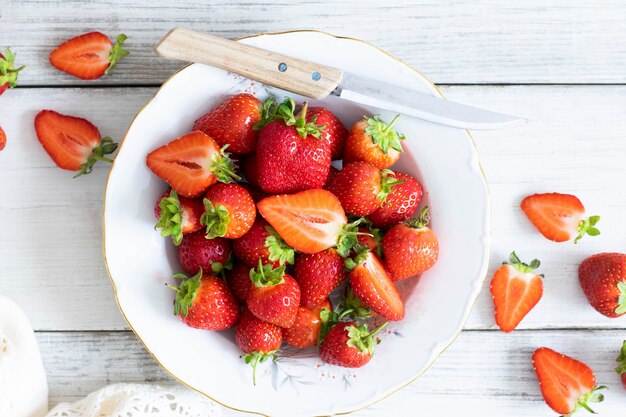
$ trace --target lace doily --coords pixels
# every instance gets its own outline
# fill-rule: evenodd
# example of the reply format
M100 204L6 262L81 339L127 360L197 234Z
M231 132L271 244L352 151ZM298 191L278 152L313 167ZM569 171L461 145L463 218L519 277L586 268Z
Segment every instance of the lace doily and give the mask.
M137 384L114 384L103 388L74 403L62 403L53 408L46 417L199 417L221 417L221 411L218 405L207 398L189 389L182 387L165 387Z

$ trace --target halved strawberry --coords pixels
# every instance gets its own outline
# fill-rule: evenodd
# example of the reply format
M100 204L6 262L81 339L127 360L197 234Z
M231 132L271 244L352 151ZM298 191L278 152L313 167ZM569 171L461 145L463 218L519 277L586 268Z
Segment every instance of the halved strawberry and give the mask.
M0 151L4 149L5 148L7 139L4 131L0 126Z
M294 347L303 348L316 345L318 340L322 323L320 316L320 312L324 309L332 312L332 306L329 300L325 299L321 304L313 308L299 307L295 322L293 326L287 329L283 329L283 338L286 343Z
M496 322L501 330L507 333L515 329L521 321L539 301L543 294L543 284L542 277L533 271L540 266L540 262L535 259L529 264L522 263L513 251L509 258L509 263L505 263L495 272L490 288L495 307L495 316Z
M206 238L223 237L231 239L236 239L241 237L249 231L255 221L256 213L256 206L250 194L245 188L238 184L233 183L227 184L219 183L210 187L207 191L203 200L205 211L201 218L201 223L206 226Z
M557 242L569 241L575 235L574 244L585 235L596 236L601 233L595 226L601 218L598 216L592 216L585 219L585 209L583 205L577 197L573 195L556 193L547 193L543 194L536 194L525 197L520 204L521 208L529 219L542 235L548 239Z
M0 53L0 96L9 88L13 88L17 85L18 73L26 67L24 66L17 68L14 67L14 62L16 54L12 52L8 47L4 53L5 54Z
M404 304L394 283L378 257L368 250L364 250L356 256L353 262L347 262L347 266L351 267L351 271L349 276L350 286L357 298L362 302L364 306L370 308L380 315L390 320L394 321L403 320L405 313Z
M165 181L180 195L187 197L196 197L202 194L209 187L217 182L230 183L233 178L240 179L235 173L233 165L224 149L220 149L216 142L209 136L199 131L194 131L176 139L156 149L147 155L146 164L154 173Z
M313 254L337 245L340 256L346 256L350 248L356 241L356 225L348 223L345 213L337 197L328 191L321 189L313 189L292 194L271 196L260 201L257 205L260 213L274 228L287 244L300 252Z
M201 229L202 225L200 219L204 211L202 200L198 199L193 199L180 196L180 198L174 190L167 190L158 200L153 211L158 221L155 226L155 229L161 229L161 236L166 237L170 236L174 245L178 246L182 242L183 234L192 233Z
M626 388L626 341L625 339L621 348L620 353L616 360L619 364L617 368L616 369L617 374L620 375L620 379L625 390Z
M86 80L96 79L110 72L115 67L116 63L130 53L126 50L121 46L128 37L123 34L117 36L115 45L105 34L98 32L90 32L78 36L71 39L58 46L49 56L50 63L55 67L60 70L76 77Z
M596 386L596 379L592 369L582 362L545 347L541 347L535 351L532 358L535 371L537 375L544 400L557 413L568 416L583 408L594 414L588 403L603 401L604 397L598 390L605 389L605 386Z
M73 171L80 171L74 177L90 173L97 161L114 162L103 155L112 154L119 146L108 137L101 138L98 128L85 119L61 114L51 110L42 110L36 115L34 123L37 136L45 150L51 158L60 168Z

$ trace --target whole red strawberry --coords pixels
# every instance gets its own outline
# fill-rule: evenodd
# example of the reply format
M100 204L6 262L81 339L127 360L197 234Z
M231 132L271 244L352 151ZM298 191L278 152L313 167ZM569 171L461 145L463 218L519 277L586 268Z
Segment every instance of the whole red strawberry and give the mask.
M307 113L307 122L313 122L319 126L324 126L321 133L322 139L326 141L331 151L331 160L339 160L343 158L343 153L346 139L348 135L348 131L342 123L334 114L324 107L310 107Z
M221 147L228 145L229 151L238 154L245 154L254 152L258 134L252 127L261 120L261 114L262 106L259 100L250 94L242 93L227 98L224 102L201 117L194 123L193 130L198 130L202 131L213 138Z
M229 240L222 238L206 239L203 230L185 235L181 243L177 248L177 254L179 262L183 270L188 274L196 274L200 269L217 273L222 271L224 267L229 266L231 249Z
M345 278L344 259L332 248L313 254L298 254L295 263L295 271L294 276L300 287L301 295L301 306L311 309L314 308L324 301L330 294L330 293L342 283Z
M385 327L389 323L385 323L372 332L369 331L367 325L363 324L361 325L354 322L344 322L336 325L330 330L320 346L320 358L325 362L333 365L351 368L358 368L363 366L369 362L374 352L375 346L380 342L374 336Z
M286 99L284 103L279 105L271 112L277 116L263 127L259 134L256 153L259 185L263 191L271 194L286 193L292 193L309 189L322 188L326 181L330 167L331 158L330 149L325 141L321 139L321 127L313 123L305 121L308 107L306 103L298 115L294 115L295 109L295 103L290 99Z
M167 285L177 292L174 304L174 314L180 316L183 322L190 327L207 330L221 330L230 328L235 326L239 319L239 307L235 299L224 281L213 275L205 274L200 270L196 275L190 278L183 274L174 274L174 278L182 280L178 286Z
M240 302L245 303L248 295L253 284L250 277L250 268L242 264L236 263L231 270L226 272L226 280L228 285L236 299Z
M49 56L50 63L55 67L60 70L81 79L88 80L99 78L111 71L116 66L117 62L129 54L122 46L128 36L122 34L117 36L115 45L108 36L100 32L90 32L78 36L71 39L58 46Z
M178 246L182 242L183 234L193 233L201 229L200 219L204 211L202 200L183 197L178 195L174 190L166 190L159 198L154 208L154 214L158 221L155 226L155 229L161 229L161 236L166 237L170 236L174 245Z
M403 151L401 141L405 139L404 135L399 134L392 128L399 116L396 116L389 125L380 120L378 116L370 117L365 116L362 120L356 123L351 129L347 139L344 152L344 163L348 164L358 161L365 161L370 163L381 169L386 169L393 165L399 158Z
M203 200L205 211L201 218L201 223L206 226L206 238L222 237L233 239L239 238L249 231L255 221L256 213L256 206L252 198L247 190L239 184L231 183L229 184L219 183L210 187L207 191Z
M0 53L0 96L9 88L13 88L17 85L18 73L26 67L24 66L17 68L14 67L14 62L16 54L12 52L8 47L4 53L5 54Z
M259 260L264 264L268 264L276 268L282 265L294 263L294 250L286 244L270 224L262 218L258 217L248 232L240 238L233 241L233 251L236 257L250 268L255 268L258 264Z
M320 316L320 312L324 309L332 312L332 306L329 300L326 299L316 307L311 309L304 307L299 307L295 322L293 326L287 329L283 329L283 338L286 343L295 347L302 348L317 345L322 323Z
M600 253L587 258L579 265L579 279L581 287L589 302L597 311L606 316L612 318L618 317L626 314L626 254L618 253Z
M382 171L373 165L362 161L358 161L347 165L333 177L332 181L326 185L326 189L338 197L346 213L358 216L368 215L379 209L386 199L392 188L400 184L401 180L398 180L393 177L393 172L389 170Z
M284 328L289 328L294 324L300 302L300 290L298 284L294 278L285 273L285 266L274 269L271 265L262 265L259 260L259 266L251 274L251 279L254 285L250 289L247 299L247 306L251 313L261 320L271 323Z
M624 389L626 389L626 340L625 340L620 351L620 353L616 360L619 364L617 368L616 367L616 371L620 377Z
M237 345L245 355L245 362L252 365L253 369L253 382L256 386L256 370L258 363L264 362L269 358L276 360L276 351L281 347L282 341L282 332L281 328L273 324L262 321L255 317L249 310L244 310L235 334L235 340Z
M400 182L391 188L391 190L380 208L368 215L368 218L375 227L385 229L404 221L411 217L416 210L421 200L423 192L421 184L410 175L398 172L393 172L388 175Z
M422 210L419 218L410 220L406 223L402 223L393 227L383 236L382 247L385 258L385 265L394 281L402 280L419 274L431 268L436 262L438 258L439 246L436 235L427 225L429 221L428 206Z

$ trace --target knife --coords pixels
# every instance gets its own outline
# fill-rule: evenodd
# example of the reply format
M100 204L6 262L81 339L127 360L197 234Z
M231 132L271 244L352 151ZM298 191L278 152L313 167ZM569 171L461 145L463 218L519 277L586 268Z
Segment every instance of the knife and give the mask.
M307 61L215 36L182 28L174 28L154 47L157 55L169 59L188 61L211 65L278 88L316 99L323 99L330 95L361 104L392 111L432 122L457 128L487 130L508 128L522 124L526 121L517 117L485 110L453 102L427 94L410 90L403 87L369 79L343 71L340 69Z

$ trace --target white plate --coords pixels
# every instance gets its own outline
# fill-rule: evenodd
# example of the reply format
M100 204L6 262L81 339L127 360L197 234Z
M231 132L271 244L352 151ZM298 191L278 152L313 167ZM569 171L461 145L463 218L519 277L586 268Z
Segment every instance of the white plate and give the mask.
M277 362L265 364L258 369L257 385L253 387L250 367L242 362L232 332L206 332L185 327L172 313L173 292L163 285L178 268L173 247L154 230L153 205L166 186L144 164L148 152L189 131L195 119L220 102L225 95L244 89L255 91L262 96L265 90L256 83L239 83L239 77L208 66L196 64L186 67L166 82L154 98L136 117L129 129L112 168L105 193L104 218L104 243L105 257L120 308L132 329L163 368L186 385L231 408L277 417L317 416L351 412L365 407L408 384L424 372L457 336L466 320L486 273L490 242L490 212L488 192L475 147L465 131L402 117L395 127L407 136L404 155L394 169L412 174L424 184L427 202L432 212L432 225L440 240L440 257L437 265L420 278L406 281L400 285L406 304L406 319L390 324L372 361L363 368L352 370L326 365L319 360L314 349L295 352L287 348ZM240 42L341 68L345 70L436 95L440 94L434 85L412 68L386 53L366 43L318 32L299 31L250 37ZM380 113L386 121L393 115L331 98L323 102L349 126L366 113Z

